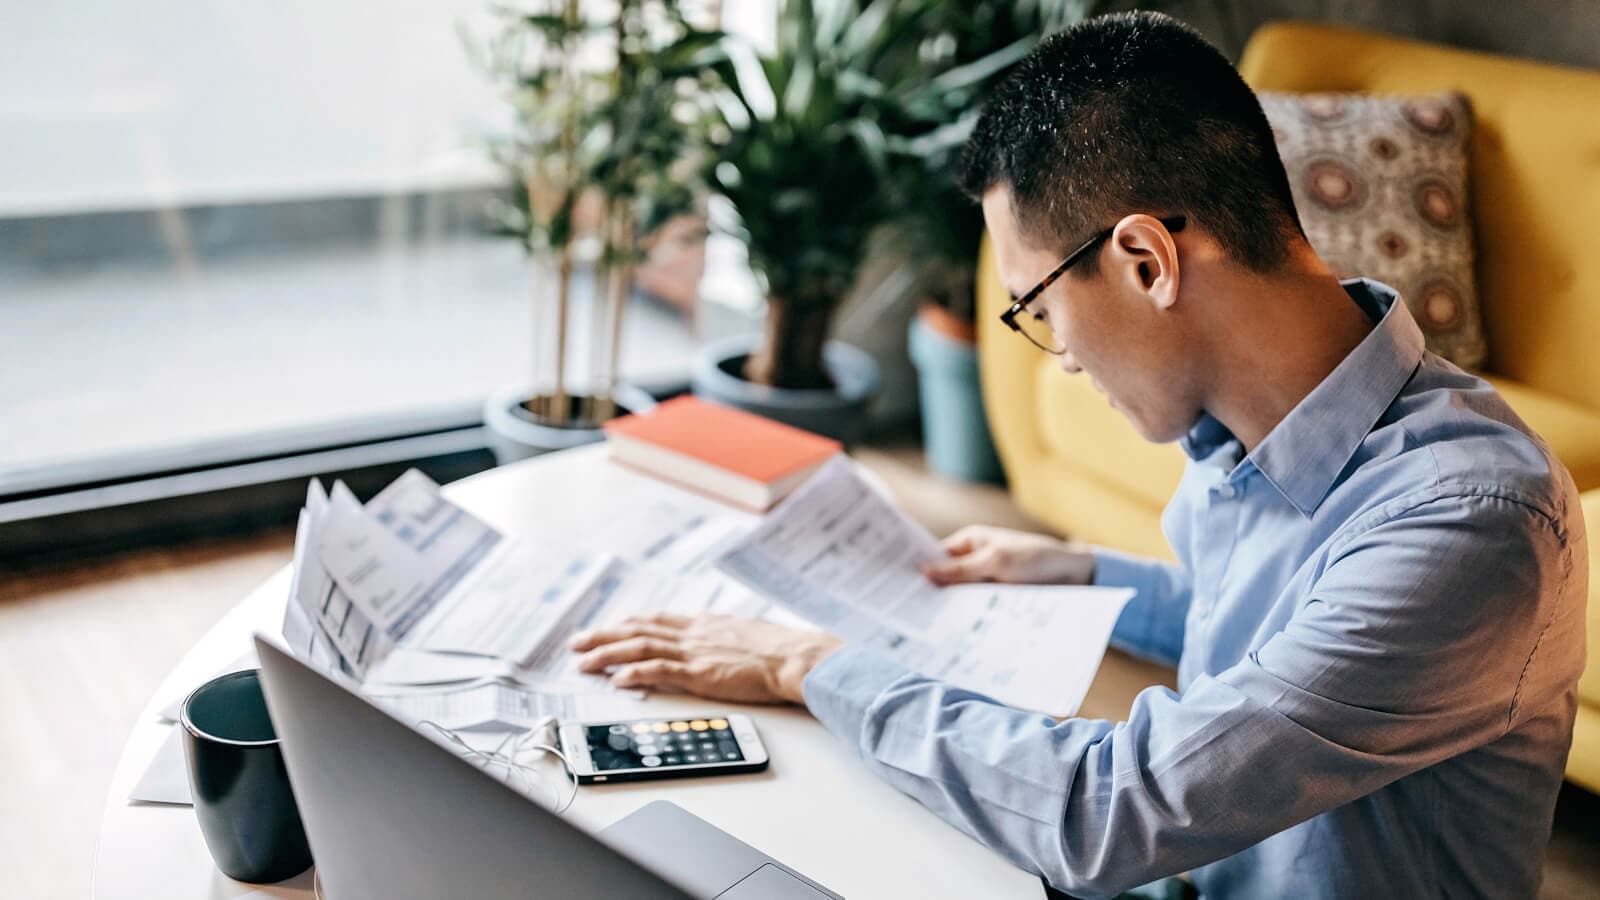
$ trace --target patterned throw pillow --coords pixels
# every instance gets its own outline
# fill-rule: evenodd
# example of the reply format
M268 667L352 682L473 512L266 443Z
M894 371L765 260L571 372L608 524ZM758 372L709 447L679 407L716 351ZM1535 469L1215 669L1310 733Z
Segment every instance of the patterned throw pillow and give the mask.
M1468 205L1468 146L1472 124L1470 106L1464 95L1448 94L1411 97L1383 97L1354 94L1259 94L1277 140L1302 224L1313 247L1341 277L1367 276L1397 288L1424 332L1428 348L1464 368L1481 366L1488 355L1475 281L1473 232Z

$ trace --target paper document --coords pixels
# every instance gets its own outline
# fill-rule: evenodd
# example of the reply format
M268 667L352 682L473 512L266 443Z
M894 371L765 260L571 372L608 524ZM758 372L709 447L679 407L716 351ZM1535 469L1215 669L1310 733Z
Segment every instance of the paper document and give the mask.
M285 643L304 661L323 672L344 671L358 678L364 677L371 665L386 654L393 644L338 585L322 563L320 555L321 538L332 500L318 481L312 480L308 488L306 505L301 512L296 534L290 597L283 628ZM336 484L334 494L340 504L359 504L343 484Z
M565 721L578 718L581 710L586 717L631 718L641 712L642 695L630 691L604 696L568 693L553 686L544 688L499 680L486 680L468 685L433 691L368 692L368 697L408 722L430 721L443 727L459 731L517 732L528 728L547 715Z
M717 563L722 570L822 628L849 640L879 649L916 671L989 695L1009 705L1064 716L1075 712L1093 679L1118 616L1133 592L1125 589L984 584L936 587L921 574L919 564L944 554L938 541L859 477L852 462L842 456L829 463L745 537L733 544Z
M436 687L442 685L457 685L489 678L511 678L516 666L509 661L473 654L438 653L402 647L397 647L369 670L363 682L377 690L398 690L404 687Z
M668 503L656 502L640 512L615 511L621 522L606 529L615 554L631 566L625 569L624 595L612 605L595 608L582 617L577 629L593 627L626 615L659 611L691 616L709 612L763 619L795 627L816 627L721 570L720 557L752 531L759 517L744 513L716 515L688 511Z
M192 797L184 751L182 745L182 726L175 724L170 726L167 734L162 744L128 797L130 802L151 803L178 805L192 805Z
M363 506L342 482L327 491L312 481L297 530L290 602L283 623L284 640L300 657L328 674L350 674L372 696L419 695L418 703L481 704L498 692L487 690L456 697L467 685L514 685L564 703L581 697L590 707L610 696L632 703L643 694L616 690L605 677L580 673L569 642L575 633L632 615L668 610L688 615L713 611L799 622L796 616L717 569L716 560L754 526L754 516L706 512L656 498L598 508L574 533L589 537L563 548L535 547L509 538L447 500L434 482L412 469Z
M462 599L440 610L439 614L423 620L409 646L434 651L484 654L525 666L540 653L565 614L600 577L609 561L603 557L550 559L537 554L513 550L487 559L476 577L462 585Z
M284 620L284 638L300 657L326 671L337 668L361 680L381 668L387 681L436 681L441 668L410 659L403 665L383 665L403 645L407 650L468 654L520 664L538 652L552 628L584 591L596 573L581 560L551 559L509 539L445 499L435 483L411 469L363 506L341 482L327 494L313 481L297 534L291 601ZM476 678L484 666L468 664Z
M499 533L443 498L437 485L416 470L409 470L363 507L347 492L334 494L325 531L320 535L319 552L323 565L339 585L375 623L397 642L446 599L452 591L502 539Z
M655 501L640 508L620 507L607 511L595 549L615 555L628 562L686 573L712 571L716 560L729 545L751 529L754 517L742 514L714 515L690 510L662 501Z
M543 717L571 718L575 713L575 704L571 695L559 692L544 692L501 682L484 682L461 688L429 692L369 693L368 697L410 723L429 721L449 729L511 730L528 727Z

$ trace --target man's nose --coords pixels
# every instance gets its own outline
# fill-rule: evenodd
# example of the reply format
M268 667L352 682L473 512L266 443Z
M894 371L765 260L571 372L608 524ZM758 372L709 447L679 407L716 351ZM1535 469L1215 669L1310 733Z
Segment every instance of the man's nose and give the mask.
M1079 374L1082 370L1071 352L1065 352L1059 357L1062 370L1068 374Z

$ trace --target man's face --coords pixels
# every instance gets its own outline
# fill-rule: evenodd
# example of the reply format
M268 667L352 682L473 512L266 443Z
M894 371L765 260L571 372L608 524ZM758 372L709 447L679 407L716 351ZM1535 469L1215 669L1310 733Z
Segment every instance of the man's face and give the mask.
M1024 315L1042 314L1056 337L1062 369L1069 373L1087 372L1092 382L1147 440L1168 443L1186 434L1200 413L1192 342L1183 339L1181 316L1174 313L1173 304L1160 304L1146 283L1151 263L1142 259L1137 245L1119 246L1115 237L1089 252L1101 263L1093 276L1079 274L1082 261L1031 302ZM1040 248L1025 240L1012 209L1010 188L1001 184L985 193L982 206L1002 283L1012 297L1020 297L1053 270L1071 248ZM1016 352L1037 352L1018 336Z

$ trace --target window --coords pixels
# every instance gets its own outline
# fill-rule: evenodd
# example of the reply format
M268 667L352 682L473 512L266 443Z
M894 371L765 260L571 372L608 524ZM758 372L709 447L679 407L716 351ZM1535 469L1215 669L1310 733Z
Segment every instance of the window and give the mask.
M86 5L12 4L0 21L16 39L0 59L0 146L7 147L0 186L0 508L9 500L124 479L422 433L474 428L487 393L528 379L535 273L517 245L486 233L480 212L498 180L476 137L499 113L499 100L469 61L457 29L486 10L484 0L350 0L341 3L166 0L139 5L93 0ZM718 304L698 315L637 292L630 305L622 355L624 376L649 381L686 377L692 351L705 336L752 328L754 291L740 281L738 250L714 241L709 257L732 273L716 279Z

